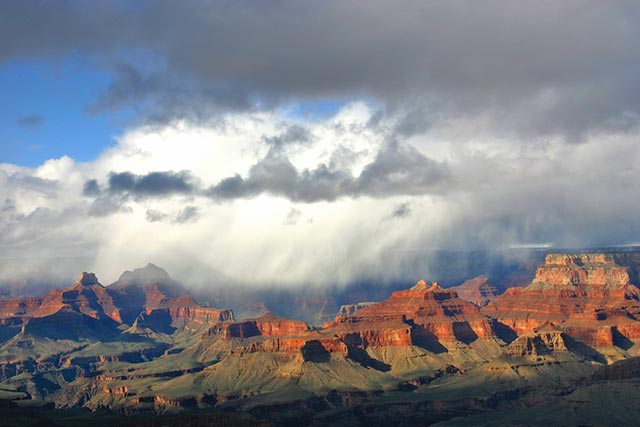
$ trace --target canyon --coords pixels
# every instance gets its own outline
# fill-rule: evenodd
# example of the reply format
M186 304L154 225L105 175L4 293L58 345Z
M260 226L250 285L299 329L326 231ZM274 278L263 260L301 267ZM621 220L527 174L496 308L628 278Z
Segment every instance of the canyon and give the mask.
M450 289L422 280L377 302L343 304L321 327L266 311L261 304L256 316L238 319L231 308L215 308L190 296L190 291L154 264L122 274L115 283L103 287L94 273L82 273L72 285L44 296L0 299L0 399L24 417L20 408L35 407L37 413L61 417L80 408L91 411L108 410L111 417L192 413L202 417L229 416L241 423L294 424L303 419L350 425L357 416L369 421L386 416L402 420L407 411L415 417L444 425L476 421L481 426L483 413L513 407L518 411L534 411L572 393L592 393L593 400L609 387L630 387L638 381L640 369L625 368L640 360L640 288L640 252L604 252L548 253L529 284L500 291L487 276L478 276Z

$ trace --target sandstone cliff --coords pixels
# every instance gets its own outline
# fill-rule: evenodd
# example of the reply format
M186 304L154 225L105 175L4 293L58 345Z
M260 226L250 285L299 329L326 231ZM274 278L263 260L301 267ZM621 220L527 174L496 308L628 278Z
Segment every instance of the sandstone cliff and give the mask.
M551 322L558 326L569 335L591 346L602 347L617 345L624 346L626 342L640 339L640 306L640 290L633 283L637 279L640 266L640 253L581 253L579 254L550 254L546 256L545 264L539 267L531 284L523 288L511 288L488 304L482 312L510 328L518 335L528 333L547 322Z

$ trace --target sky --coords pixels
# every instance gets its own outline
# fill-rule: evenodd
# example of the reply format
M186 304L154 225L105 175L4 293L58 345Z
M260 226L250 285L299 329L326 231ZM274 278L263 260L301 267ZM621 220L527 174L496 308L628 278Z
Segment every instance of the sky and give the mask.
M630 245L640 242L640 140L640 6L634 1L505 2L501 1L205 1L10 1L3 2L0 30L0 280L67 280L83 270L96 272L104 284L115 280L122 271L154 261L179 277L206 268L244 283L327 286L429 274L427 257L434 250L504 250L531 247L555 248Z

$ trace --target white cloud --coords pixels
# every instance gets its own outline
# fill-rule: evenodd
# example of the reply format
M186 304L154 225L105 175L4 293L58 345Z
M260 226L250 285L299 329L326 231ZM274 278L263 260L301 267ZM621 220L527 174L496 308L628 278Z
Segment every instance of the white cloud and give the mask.
M123 270L155 261L185 281L195 265L207 265L243 282L316 285L341 284L363 279L384 280L427 273L424 248L453 248L504 247L547 241L557 247L571 245L626 244L637 240L640 229L638 192L640 155L637 133L591 135L583 144L573 145L552 141L524 141L490 138L491 132L470 132L457 121L410 136L409 143L423 155L445 161L453 176L439 192L432 194L347 195L336 200L301 203L265 193L222 203L197 194L175 194L164 197L118 199L122 205L106 216L89 216L93 199L82 194L84 181L96 178L103 188L110 172L190 171L206 188L235 173L245 176L252 166L268 155L270 148L265 138L276 137L295 125L306 129L307 140L287 142L280 147L299 171L325 163L357 176L393 140L394 118L372 125L373 111L363 104L352 104L328 119L313 122L289 117L281 111L231 114L208 128L183 122L163 128L145 127L130 130L93 162L78 163L67 157L49 160L34 170L7 164L0 165L0 201L5 203L0 215L0 248L4 258L26 258L23 269L2 269L0 280L19 274L53 274L73 278L78 271L61 272L49 266L57 256L78 257L78 269L93 269L105 284L115 280ZM392 221L384 220L400 206L410 206L410 215L399 215ZM295 221L286 221L295 211Z

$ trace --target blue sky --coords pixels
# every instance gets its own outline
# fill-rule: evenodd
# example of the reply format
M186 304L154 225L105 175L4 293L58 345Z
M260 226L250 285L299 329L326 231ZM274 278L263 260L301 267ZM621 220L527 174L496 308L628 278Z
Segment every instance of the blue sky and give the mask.
M88 161L94 159L108 146L115 144L114 138L122 133L136 118L134 108L126 107L115 110L92 111L91 107L96 100L110 85L112 78L110 74L94 66L87 60L76 57L54 62L43 60L15 61L0 67L0 83L5 101L0 114L0 163L9 163L31 167L37 166L49 159L68 156L78 161ZM295 119L310 120L326 119L336 113L350 101L346 98L325 99L291 102L282 106L285 114Z
M68 59L54 63L42 60L16 61L0 67L0 84L4 100L0 112L0 161L26 166L37 166L46 160L67 155L78 161L92 160L106 147L114 143L113 137L121 133L131 115L131 111L106 112L95 114L86 111L97 95L107 87L110 81L109 75L78 60Z

